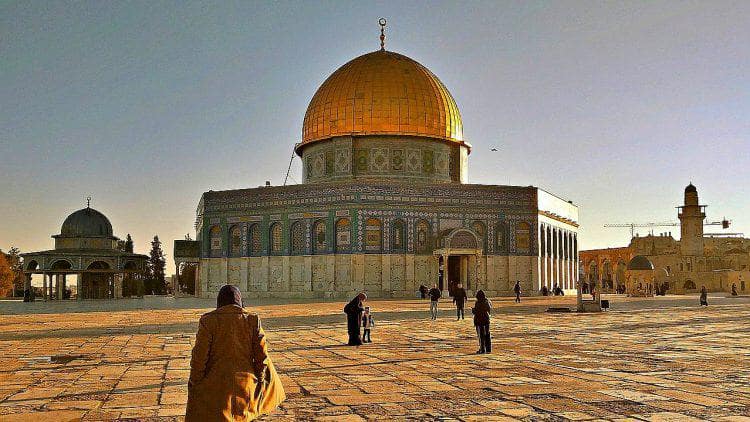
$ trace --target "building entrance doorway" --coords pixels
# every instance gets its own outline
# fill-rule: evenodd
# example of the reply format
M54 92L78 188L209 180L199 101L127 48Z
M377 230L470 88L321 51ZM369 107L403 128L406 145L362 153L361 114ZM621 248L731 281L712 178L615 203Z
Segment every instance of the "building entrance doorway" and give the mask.
M445 281L445 287L448 291L449 295L453 296L458 284L461 284L464 289L469 290L472 288L470 279L472 277L470 269L470 259L473 257L469 255L448 255L447 276L444 277Z

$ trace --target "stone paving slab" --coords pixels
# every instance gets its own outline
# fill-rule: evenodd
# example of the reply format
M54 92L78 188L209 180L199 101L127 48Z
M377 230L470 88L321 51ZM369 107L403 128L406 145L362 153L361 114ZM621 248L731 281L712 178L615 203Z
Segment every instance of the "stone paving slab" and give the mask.
M373 343L354 348L342 345L346 339L343 303L270 304L249 308L260 315L267 330L272 355L289 398L268 420L318 420L329 421L400 420L483 421L530 420L750 421L750 303L734 302L701 308L686 305L685 299L663 298L648 301L611 297L613 311L597 314L543 314L545 306L572 306L574 298L528 298L518 306L506 298L493 300L498 311L492 321L493 354L475 355L477 344L470 320L455 321L450 303L441 303L441 317L436 321L428 320L427 301L369 301L378 323L372 332ZM52 304L53 313L4 315L0 321L0 421L51 420L182 420L184 413L190 353L199 316L210 309L128 309L74 313L76 304Z

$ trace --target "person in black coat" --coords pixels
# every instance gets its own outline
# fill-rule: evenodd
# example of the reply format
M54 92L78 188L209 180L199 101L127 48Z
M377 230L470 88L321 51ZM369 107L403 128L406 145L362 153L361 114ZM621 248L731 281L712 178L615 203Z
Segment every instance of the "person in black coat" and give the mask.
M456 306L457 312L457 320L464 319L464 307L467 300L467 295L465 290L459 282L454 290L453 302Z
M472 313L474 314L474 324L476 328L479 340L480 348L476 353L478 354L491 353L491 340L489 328L490 320L490 316L492 311L491 302L487 299L485 294L482 290L478 290L476 294L476 301L475 305L472 309Z
M441 291L436 287L438 286L434 284L432 288L429 290L428 294L430 297L430 312L432 320L436 320L438 313L438 302L441 296Z
M419 288L419 292L421 297L421 299L425 299L428 291L428 287L422 284Z
M364 308L362 304L367 298L365 293L361 292L348 303L344 308L344 312L347 316L347 327L349 338L348 345L353 346L358 346L362 344L362 341L360 335L360 328L362 324L361 316L364 311Z
M515 303L520 303L521 301L520 297L521 295L521 290L520 281L517 281L514 287L514 292L516 297L515 299Z
M703 306L708 306L707 297L707 290L705 286L706 285L702 286L700 294L700 305Z

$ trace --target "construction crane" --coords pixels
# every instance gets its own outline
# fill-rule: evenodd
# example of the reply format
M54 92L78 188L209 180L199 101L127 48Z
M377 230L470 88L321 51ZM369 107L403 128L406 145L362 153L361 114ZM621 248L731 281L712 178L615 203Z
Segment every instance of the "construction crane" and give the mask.
M680 225L680 222L668 221L666 222L629 223L616 223L604 224L604 228L621 228L626 227L631 229L631 238L634 236L636 227L645 227L649 228L652 234L654 227L675 227ZM723 230L729 228L731 221L724 219L720 221L704 222L704 226L722 226Z

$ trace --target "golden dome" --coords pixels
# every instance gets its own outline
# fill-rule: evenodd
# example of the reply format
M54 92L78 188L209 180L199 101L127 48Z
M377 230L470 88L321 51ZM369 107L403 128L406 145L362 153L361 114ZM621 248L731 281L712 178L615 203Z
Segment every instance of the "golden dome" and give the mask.
M324 81L309 103L303 122L302 145L336 136L353 135L406 135L431 137L463 144L462 121L458 108L452 96L440 80L423 65L401 54L380 50L360 56L343 65Z

